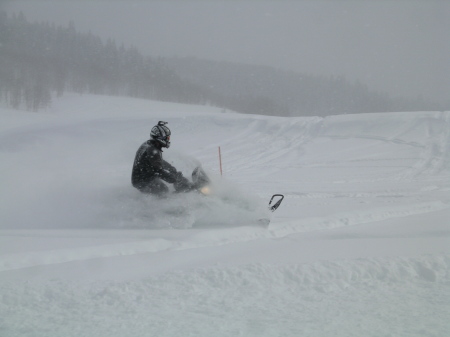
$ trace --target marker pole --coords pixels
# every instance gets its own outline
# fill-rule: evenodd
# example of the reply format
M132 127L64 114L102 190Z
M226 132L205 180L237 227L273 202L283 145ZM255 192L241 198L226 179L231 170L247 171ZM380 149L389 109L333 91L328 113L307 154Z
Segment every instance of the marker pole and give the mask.
M220 171L221 177L223 173L222 168L222 161L221 154L221 150L220 146L218 147L219 159Z

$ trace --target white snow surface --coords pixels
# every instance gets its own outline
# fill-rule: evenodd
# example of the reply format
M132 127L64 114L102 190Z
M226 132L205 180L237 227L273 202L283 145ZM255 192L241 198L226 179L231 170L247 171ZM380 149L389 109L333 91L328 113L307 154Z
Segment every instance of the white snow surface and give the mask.
M0 336L60 337L65 336L347 336L450 336L450 112L422 112L344 115L321 118L287 118L240 114L215 108L113 97L67 95L55 101L52 109L41 114L0 109ZM151 128L159 120L167 121L172 131L172 146L163 152L166 159L188 176L199 162L214 180L215 195L207 197L194 194L178 195L162 200L140 194L129 182L136 149L147 139ZM258 227L254 220L266 214L266 204L273 193L284 193L285 201L273 215L269 228ZM222 151L223 177L219 175L218 146Z

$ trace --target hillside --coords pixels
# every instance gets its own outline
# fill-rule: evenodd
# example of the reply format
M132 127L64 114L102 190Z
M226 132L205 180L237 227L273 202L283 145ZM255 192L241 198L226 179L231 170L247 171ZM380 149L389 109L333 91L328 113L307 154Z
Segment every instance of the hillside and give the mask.
M185 80L207 88L221 98L226 105L238 111L247 111L243 107L247 106L247 110L260 114L280 116L326 116L339 114L381 112L402 111L441 110L445 107L420 99L395 97L386 92L379 92L372 90L366 85L358 81L352 82L348 80L343 76L317 76L306 72L302 73L278 69L272 67L206 60L190 57L183 58L166 58L162 61L178 75ZM262 103L257 105L258 99ZM255 104L251 104L253 98Z
M109 336L389 336L445 336L450 328L450 229L450 113L430 112L342 115L330 117L291 118L237 114L216 108L117 97L63 95L47 113L36 114L0 108L0 146L0 331L2 336ZM167 120L172 131L172 146L164 152L165 157L188 176L193 165L200 161L216 183L218 193L206 199L188 195L161 200L142 195L130 186L130 174L135 152L158 120ZM272 193L283 193L286 198L267 229L256 226L250 219L259 205L265 206ZM222 149L224 176L219 177L217 147ZM195 226L204 209L211 211L201 228ZM188 213L180 217L166 211L181 207Z

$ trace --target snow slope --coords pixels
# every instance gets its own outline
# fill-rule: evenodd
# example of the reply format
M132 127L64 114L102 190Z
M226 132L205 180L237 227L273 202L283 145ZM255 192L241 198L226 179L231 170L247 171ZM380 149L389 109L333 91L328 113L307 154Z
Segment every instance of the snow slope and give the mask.
M395 336L449 336L450 326L450 112L427 112L345 115L322 118L285 118L238 114L213 108L112 97L68 95L56 101L51 110L40 114L0 109L0 336ZM181 195L165 201L142 195L130 186L130 174L135 152L157 120L167 120L172 131L172 145L163 155L187 176L199 161L213 178L220 200ZM253 225L274 192L287 196L267 229ZM217 148L221 146L224 176L219 176Z

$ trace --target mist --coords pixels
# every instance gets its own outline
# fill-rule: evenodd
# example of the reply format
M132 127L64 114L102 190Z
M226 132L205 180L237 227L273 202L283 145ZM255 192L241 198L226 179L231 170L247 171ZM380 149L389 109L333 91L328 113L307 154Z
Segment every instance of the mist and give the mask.
M30 22L48 22L64 25L74 22L77 31L90 32L105 39L112 38L119 44L137 47L143 54L155 57L191 57L269 66L281 69L323 76L342 76L351 81L360 81L368 85L370 89L410 98L422 97L438 103L448 102L448 91L450 87L450 43L446 33L450 30L450 3L441 1L207 1L9 1L0 6L9 14L22 11Z

